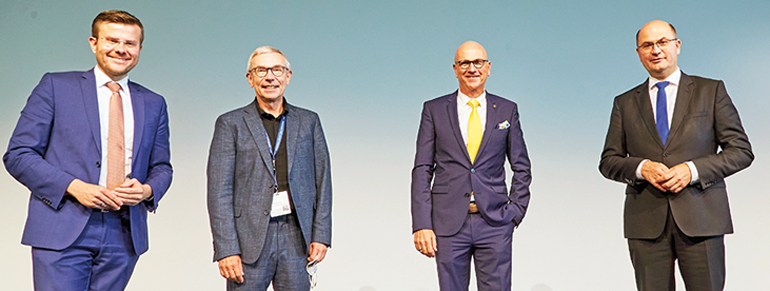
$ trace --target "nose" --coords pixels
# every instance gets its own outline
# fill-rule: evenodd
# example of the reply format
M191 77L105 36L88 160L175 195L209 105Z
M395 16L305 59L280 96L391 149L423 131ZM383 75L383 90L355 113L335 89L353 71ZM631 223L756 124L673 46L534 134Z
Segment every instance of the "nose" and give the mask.
M660 44L654 43L652 47L651 53L653 54L657 54L661 52L662 52L662 50L660 46L658 45Z
M478 70L475 66L474 64L470 64L470 65L467 70L470 73L476 73Z

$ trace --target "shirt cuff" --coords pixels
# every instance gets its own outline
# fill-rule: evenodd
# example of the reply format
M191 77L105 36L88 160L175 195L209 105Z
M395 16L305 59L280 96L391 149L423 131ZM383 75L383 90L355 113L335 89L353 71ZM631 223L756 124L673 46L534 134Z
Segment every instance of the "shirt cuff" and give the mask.
M645 180L642 174L642 167L645 162L649 161L649 159L643 159L639 164L636 170L636 179L639 180Z
M691 180L689 184L689 185L693 185L699 182L699 175L696 167L692 161L688 161L684 163L689 167L691 175Z

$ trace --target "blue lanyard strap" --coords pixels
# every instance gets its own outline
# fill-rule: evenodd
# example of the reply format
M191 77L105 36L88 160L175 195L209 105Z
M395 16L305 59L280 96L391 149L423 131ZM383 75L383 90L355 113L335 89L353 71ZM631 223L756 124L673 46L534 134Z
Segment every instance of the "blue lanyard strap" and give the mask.
M280 125L278 133L276 137L276 143L274 148L272 145L267 132L264 128L268 146L269 146L269 150L271 154L273 170L272 172L272 176L274 180L274 191L278 192L277 191L278 187L277 183L277 179L276 166L275 167L277 153L279 148L282 141L286 121L286 117L284 114L281 118Z

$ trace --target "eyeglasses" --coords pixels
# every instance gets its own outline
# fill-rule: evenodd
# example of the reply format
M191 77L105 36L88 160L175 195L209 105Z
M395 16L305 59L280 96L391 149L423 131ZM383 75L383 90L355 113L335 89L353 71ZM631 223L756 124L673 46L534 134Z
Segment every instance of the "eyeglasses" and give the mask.
M109 38L101 37L99 38L105 41L104 46L110 49L114 48L121 44L121 43L125 45L126 48L131 49L137 49L139 45L137 42L133 41L122 41L118 39L113 38Z
M472 63L475 68L480 69L483 67L488 60L484 59L478 59L474 60L461 60L454 63L458 65L459 65L460 69L467 70L470 66Z
M644 52L648 52L652 50L654 46L658 45L658 48L662 49L666 48L669 44L678 40L677 38L669 39L664 38L659 40L655 42L646 42L641 44L636 48Z
M248 71L255 71L256 75L261 78L266 76L269 70L270 71L272 72L273 76L278 77L282 76L289 68L288 68L284 66L277 65L270 68L262 67L255 67Z

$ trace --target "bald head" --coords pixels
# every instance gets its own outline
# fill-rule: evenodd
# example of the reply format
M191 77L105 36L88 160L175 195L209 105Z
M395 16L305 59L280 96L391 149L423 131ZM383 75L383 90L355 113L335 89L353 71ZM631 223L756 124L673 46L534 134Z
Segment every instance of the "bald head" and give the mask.
M481 56L481 58L487 60L487 53L482 45L474 41L466 41L457 49L454 60L455 62L460 61L463 57L471 54L475 56ZM466 58L464 59L473 60Z
M462 93L472 98L476 98L483 93L486 80L490 73L491 63L488 61L486 49L478 43L473 41L467 41L458 48L455 55L453 67L459 83L459 88Z
M676 30L673 25L664 21L660 20L653 20L644 25L642 28L637 31L636 36L637 46L640 45L640 39L639 41L640 34L643 30L647 31L652 30L670 30L673 34L675 39L676 37Z
M658 20L654 20L644 25L637 33L637 46L636 51L642 64L651 76L659 80L664 80L678 69L677 61L681 46L681 42L677 37L676 31L672 25L664 21Z

